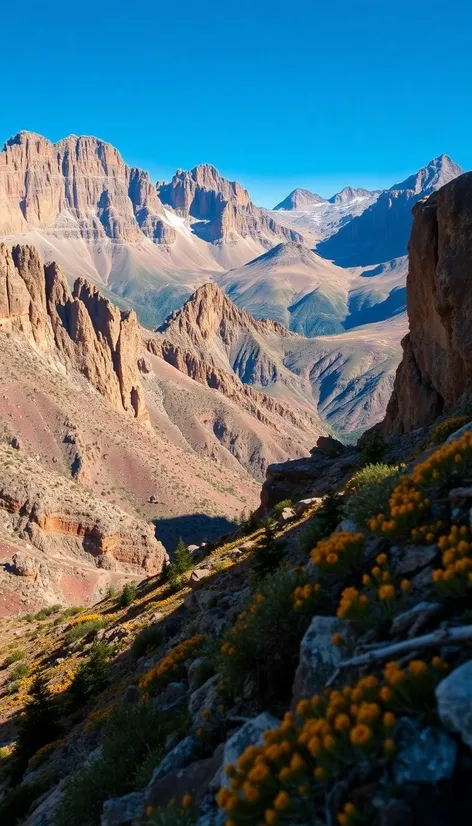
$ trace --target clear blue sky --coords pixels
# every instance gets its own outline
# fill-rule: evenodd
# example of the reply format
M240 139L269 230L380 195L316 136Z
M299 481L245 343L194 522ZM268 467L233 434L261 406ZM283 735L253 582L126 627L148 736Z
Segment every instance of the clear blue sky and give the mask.
M65 1L11 0L2 6L0 143L24 128L57 140L69 133L96 135L116 145L127 162L149 170L154 178L169 178L176 168L189 168L201 162L212 162L222 173L247 185L256 203L271 206L297 185L329 195L347 183L373 187L390 185L445 151L466 169L472 167L472 110L471 101L472 5L469 0L187 0Z

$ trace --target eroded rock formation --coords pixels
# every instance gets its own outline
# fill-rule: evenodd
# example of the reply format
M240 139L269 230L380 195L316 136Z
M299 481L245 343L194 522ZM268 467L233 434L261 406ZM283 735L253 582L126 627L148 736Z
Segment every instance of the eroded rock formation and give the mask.
M403 341L403 359L398 369L393 392L382 427L383 434L402 433L430 423L442 412L454 407L460 398L472 395L472 329L470 323L472 312L472 296L469 276L472 265L472 172L461 176L415 206L413 227L409 247L409 271L407 283L408 310L410 331Z
M60 267L54 263L43 265L36 250L29 246L16 246L11 249L0 243L0 331L22 333L42 352L55 346L68 363L83 374L100 393L118 409L121 408L143 422L147 417L138 367L139 330L134 312L123 312L102 296L97 289L81 278L77 280L72 294Z

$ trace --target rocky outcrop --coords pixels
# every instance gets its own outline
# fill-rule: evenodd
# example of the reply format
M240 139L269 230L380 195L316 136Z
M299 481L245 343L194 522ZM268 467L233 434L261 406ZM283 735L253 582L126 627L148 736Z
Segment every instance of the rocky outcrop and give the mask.
M78 237L88 240L110 239L136 243L147 238L158 244L169 244L175 239L175 232L169 224L162 220L163 208L148 174L140 170L128 167L114 147L94 137L70 136L54 144L42 136L29 132L22 132L7 141L0 155L0 235L24 233L33 228L50 228L62 237Z
M393 394L381 429L385 435L402 433L430 423L442 412L454 407L461 397L472 396L472 334L470 324L472 301L467 276L472 260L472 172L458 178L416 205L409 249L410 264L407 285L408 312L411 331L403 341L403 358L397 372Z
M248 193L238 182L231 182L221 176L216 168L208 164L202 164L189 171L178 170L170 183L158 186L159 200L173 208L182 216L191 218L203 224L194 223L193 228L203 239L212 243L232 240L239 236L243 238L248 236L268 246L272 245L268 237L275 236L294 241L302 241L302 237L295 231L279 225L273 218L257 208L251 201Z
M36 250L29 246L15 246L11 249L0 243L0 331L23 333L38 350L45 351L56 348L71 366L81 372L102 395L117 409L123 409L139 420L144 422L147 418L138 365L139 328L134 312L123 312L102 296L97 289L81 278L77 280L72 294L60 267L54 263L43 265Z
M98 499L87 488L76 485L65 477L49 472L27 457L17 457L14 464L10 460L7 448L0 446L0 514L10 513L12 527L16 534L40 550L50 549L54 537L69 538L77 553L84 552L88 556L77 559L92 557L98 567L108 567L114 562L122 563L151 575L160 571L167 556L162 544L156 540L151 526L121 510L113 504ZM29 576L30 565L22 559L21 564L13 561L17 574L22 568L22 576Z

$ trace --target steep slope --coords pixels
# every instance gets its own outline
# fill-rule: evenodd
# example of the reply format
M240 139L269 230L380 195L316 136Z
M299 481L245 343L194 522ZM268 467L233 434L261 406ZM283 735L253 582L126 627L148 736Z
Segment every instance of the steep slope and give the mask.
M468 173L449 183L427 199L416 204L409 250L410 265L407 282L408 312L410 331L403 341L403 358L396 375L394 392L381 430L387 434L396 434L429 424L441 413L454 407L461 398L470 399L472 392L472 343L470 331L471 304L468 277L472 260L472 173Z
M359 215L325 240L318 244L317 250L323 257L333 260L341 266L350 267L378 264L405 255L411 228L411 210L416 202L462 174L463 170L446 155L441 155L426 166L402 182L381 193L374 203Z
M343 331L342 320L347 316L347 297L349 274L326 261L303 245L292 242L278 245L266 253L243 266L216 277L216 281L236 305L251 313L256 319L267 318L274 319L293 331L308 336Z
M308 339L290 332L280 324L267 319L259 321L234 306L228 298L216 285L207 284L197 290L181 311L175 312L156 333L167 358L181 370L192 373L190 366L195 362L214 366L217 370L236 377L245 384L276 399L285 407L295 408L344 433L357 433L382 417L382 412L391 393L394 371L398 363L400 339L405 330L401 322L388 330L376 325L341 335Z

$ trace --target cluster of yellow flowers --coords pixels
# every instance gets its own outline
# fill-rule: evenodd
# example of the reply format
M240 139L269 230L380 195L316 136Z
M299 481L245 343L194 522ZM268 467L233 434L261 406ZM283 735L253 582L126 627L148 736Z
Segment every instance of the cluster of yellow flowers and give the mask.
M180 807L178 807L175 798L172 798L166 808L168 810L173 812L172 822L176 822L173 816L179 816L179 822L183 826L195 822L193 817L188 818L187 816L192 814L191 810L194 808L194 802L193 797L187 793L182 796ZM156 813L159 816L163 812L161 806L156 809L151 806L147 806L145 812L146 816L152 821ZM159 822L161 825L164 821L160 816L159 818ZM167 824L167 817L165 820Z
M295 611L310 610L311 612L321 593L321 585L318 583L314 584L309 583L297 586L294 590L293 595L293 607Z
M421 525L412 529L411 536L412 541L419 544L431 544L435 543L445 527L445 523L439 520L434 523Z
M199 634L181 642L147 672L143 675L139 681L139 687L143 692L144 699L149 698L149 692L155 689L160 689L173 680L178 678L185 662L189 657L193 656L204 640L204 636Z
M442 553L442 561L443 567L433 571L432 577L439 590L446 595L462 595L472 584L472 542L469 529L465 526L452 525L449 534L440 537L437 544Z
M99 620L103 619L102 615L95 613L92 613L84 615L78 616L72 619L69 624L69 627L73 627L80 624L87 622Z
M352 826L359 823L366 823L367 818L361 814L352 802L347 802L344 806L342 811L338 813L337 820L340 826Z
M416 466L409 477L414 485L424 486L437 482L448 482L456 475L459 479L472 470L472 431L467 431L457 439L448 444L445 444L424 461Z
M350 570L354 570L360 561L364 542L364 535L361 533L351 533L347 531L333 532L327 539L319 541L311 553L310 557L312 562L318 569L321 573L337 574Z
M247 609L242 611L238 616L235 623L230 631L231 637L237 637L248 630L250 621L256 618L262 604L265 600L265 597L260 593L257 592L252 602ZM233 656L236 652L236 646L230 641L225 641L221 646L220 651L227 656Z
M434 698L434 689L448 666L437 656L430 665L420 660L412 661L405 670L397 662L387 663L383 681L372 675L362 678L353 686L346 686L340 690L327 688L324 693L298 702L295 715L288 711L279 727L264 733L264 745L248 747L235 764L228 766L229 787L221 787L217 798L218 804L229 815L225 826L238 826L245 823L286 824L310 821L314 818L317 796L322 797L326 782L346 773L360 759L387 760L395 754L396 710L417 704L422 707ZM339 822L343 824L349 822L343 818Z
M436 444L441 444L452 434L470 421L470 416L464 415L449 418L438 425L433 431L430 438L430 441Z
M363 589L361 590L354 587L348 587L343 590L337 612L338 618L362 621L375 621L380 617L391 616L393 612L398 606L398 600L410 590L411 584L408 579L403 579L400 584L398 593L391 580L391 575L386 554L382 553L376 557L376 564L369 574L364 574L362 579Z
M412 485L409 478L405 478L394 489L389 500L389 511L388 515L381 513L372 517L367 523L370 530L381 535L408 536L413 528L421 522L428 510L430 501L423 493Z

